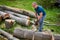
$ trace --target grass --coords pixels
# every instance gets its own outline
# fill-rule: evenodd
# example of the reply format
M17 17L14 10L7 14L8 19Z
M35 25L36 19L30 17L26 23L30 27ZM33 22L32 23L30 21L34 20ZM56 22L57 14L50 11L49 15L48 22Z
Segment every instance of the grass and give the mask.
M32 4L33 1L36 1L34 0L15 0L11 1L13 0L7 1L9 0L3 0L5 1L0 0L0 5L5 5L18 8L20 9L24 9L29 10L34 12L34 8L33 10L31 3ZM57 13L60 13L60 9L56 8L52 8L54 9L45 9L47 15L45 20L49 21L51 23L56 23L56 17ZM53 29L54 31L54 33L59 33L60 35L60 30L59 32L60 28L60 27L54 26L45 26L44 24L44 29L46 30L47 29L51 29L49 30ZM16 23L16 25L13 25L15 26L9 31L13 31L14 27L20 27L31 29L31 26L27 27L21 26ZM1 27L5 24L4 23L3 21L0 25Z

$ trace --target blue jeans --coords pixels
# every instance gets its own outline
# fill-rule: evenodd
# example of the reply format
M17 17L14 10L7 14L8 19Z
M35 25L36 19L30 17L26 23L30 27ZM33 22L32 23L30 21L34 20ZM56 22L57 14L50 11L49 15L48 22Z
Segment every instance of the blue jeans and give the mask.
M43 16L39 21L39 32L42 32L43 26L43 22L45 18L45 16Z

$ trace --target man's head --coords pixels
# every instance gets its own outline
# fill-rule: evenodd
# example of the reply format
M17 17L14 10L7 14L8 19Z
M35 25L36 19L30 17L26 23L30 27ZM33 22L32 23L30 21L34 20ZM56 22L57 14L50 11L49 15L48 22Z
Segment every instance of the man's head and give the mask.
M34 8L37 8L37 3L35 2L33 2L32 5Z

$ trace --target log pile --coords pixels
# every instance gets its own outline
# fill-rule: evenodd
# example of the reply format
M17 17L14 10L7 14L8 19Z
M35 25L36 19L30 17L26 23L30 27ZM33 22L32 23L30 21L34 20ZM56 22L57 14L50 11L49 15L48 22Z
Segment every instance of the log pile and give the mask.
M15 22L15 21L20 24L26 26L30 26L28 25L33 24L35 23L30 21L30 17L34 17L35 19L35 14L32 12L30 12L26 10L14 8L6 6L0 6L0 20L1 22L2 18L7 20L5 20L5 24L6 28L11 28ZM19 38L22 38L28 40L52 40L52 35L44 32L36 32L31 30L27 30L18 28L16 28L13 33L14 36L15 36L14 38L13 36L12 35L0 29L0 34L1 34L7 38L9 39L7 40L18 40L20 39L16 39ZM55 39L56 40L60 40L60 35L53 35ZM7 18L12 18L10 19L6 19ZM16 38L15 38L16 36L18 38ZM3 11L4 11L4 12L3 13ZM31 23L30 24L30 22L31 22ZM46 22L46 24L47 24L47 23Z
M5 10L12 11L18 13L25 15L32 17L35 17L35 14L32 12L26 11L28 10L20 9L14 8L6 6L0 6L0 8L4 9Z
M15 32L13 33L15 37L20 38L24 38L37 40L52 40L52 35L44 32L36 32L28 30L17 28L13 31ZM60 40L60 35L54 35L55 40Z
M5 25L8 30L10 28L14 25L15 21L15 20L10 19L6 19L5 21Z
M30 20L25 18L21 18L13 15L11 14L10 14L0 11L1 16L2 14L3 19L5 19L9 17L10 18L14 20L18 23L23 25L28 26L30 25Z

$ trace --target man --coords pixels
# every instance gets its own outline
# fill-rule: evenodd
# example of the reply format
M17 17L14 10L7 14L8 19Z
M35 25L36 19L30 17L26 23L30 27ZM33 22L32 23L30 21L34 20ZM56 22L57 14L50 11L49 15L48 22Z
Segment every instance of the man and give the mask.
M39 31L42 32L43 26L43 21L45 17L46 14L43 8L41 8L43 7L36 4L38 3L34 2L33 1L32 5L36 12L35 15L37 17L39 24Z

